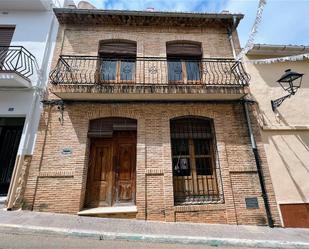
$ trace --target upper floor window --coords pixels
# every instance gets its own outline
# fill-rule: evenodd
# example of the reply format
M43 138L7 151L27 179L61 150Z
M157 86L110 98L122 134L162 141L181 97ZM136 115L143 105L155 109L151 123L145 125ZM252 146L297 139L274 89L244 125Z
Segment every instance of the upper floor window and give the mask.
M112 41L101 41L99 48L99 54L101 63L100 64L100 77L101 81L118 82L125 82L134 81L135 73L136 51L136 43L129 41L121 41L116 40Z
M215 154L215 144L212 121L211 119L190 116L172 119L170 123L171 139L173 176L174 194L175 204L190 204L201 203L220 200L218 190Z
M0 27L0 46L10 46L11 41L15 30L15 27Z
M0 68L3 68L5 63L6 58L8 54L8 50L9 50L8 46L10 46L14 31L15 31L15 27L0 27Z
M201 68L201 64L202 52L200 43L186 42L172 42L167 44L166 48L167 52L168 68L168 77L169 83L173 83L177 84L178 83L195 84L199 82L201 78L201 73L200 75Z

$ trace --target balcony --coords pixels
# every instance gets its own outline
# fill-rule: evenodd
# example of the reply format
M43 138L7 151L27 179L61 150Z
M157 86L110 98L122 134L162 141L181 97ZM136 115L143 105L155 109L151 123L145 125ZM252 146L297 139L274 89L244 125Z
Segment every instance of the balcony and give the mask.
M22 88L28 88L32 86L31 81L32 77L36 76L37 70L37 65L35 57L31 54L28 50L21 46L0 46L0 87L11 88L15 87Z
M105 100L109 101L114 100L230 100L239 99L245 95L245 88L248 84L249 80L249 76L245 71L241 62L236 61L232 59L203 59L199 60L177 59L145 57L141 58L105 58L93 56L75 56L61 55L55 69L51 72L50 76L52 87L52 92L59 97L66 100Z

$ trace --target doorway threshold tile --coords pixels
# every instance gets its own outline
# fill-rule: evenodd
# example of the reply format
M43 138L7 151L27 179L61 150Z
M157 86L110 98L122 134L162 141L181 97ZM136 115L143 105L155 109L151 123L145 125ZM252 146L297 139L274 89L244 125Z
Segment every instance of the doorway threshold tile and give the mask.
M127 213L137 213L137 207L135 206L118 206L116 207L101 207L95 208L85 209L77 213L79 215L87 215L104 214L108 214Z

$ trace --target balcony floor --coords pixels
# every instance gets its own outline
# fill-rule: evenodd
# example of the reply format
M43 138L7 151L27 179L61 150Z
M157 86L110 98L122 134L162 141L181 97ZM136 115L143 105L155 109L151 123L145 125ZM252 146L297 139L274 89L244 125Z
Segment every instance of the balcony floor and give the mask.
M17 73L13 71L0 71L0 87L7 88L29 88L31 87L31 83L30 80L26 79L26 78L21 76Z
M147 86L143 85L102 85L82 86L82 85L71 87L67 85L54 85L52 88L52 92L57 96L65 100L104 100L108 101L119 100L128 101L126 100L135 101L161 101L187 101L220 100L237 100L242 98L246 93L245 87L235 86L200 86L202 85L190 86L158 85Z

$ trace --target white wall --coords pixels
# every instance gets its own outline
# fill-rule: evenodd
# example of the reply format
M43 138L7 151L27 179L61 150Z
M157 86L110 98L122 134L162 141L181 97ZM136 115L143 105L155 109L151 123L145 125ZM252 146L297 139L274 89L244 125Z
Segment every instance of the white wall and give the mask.
M31 77L30 76L32 88L28 89L0 89L0 117L24 117L26 118L23 132L18 152L18 154L32 154L33 152L36 134L41 111L41 106L39 94L35 88L45 88L48 82L48 77L50 69L50 65L58 29L58 23L51 8L50 10L42 11L12 11L8 10L4 12L0 12L0 25L15 25L15 30L11 44L13 46L23 46L33 54L37 61L39 72ZM60 7L64 0L57 0L59 5L56 7ZM14 107L14 111L8 111L9 107Z
M32 53L35 57L40 69L43 66L45 51L48 45L48 40L51 29L52 28L57 30L57 23L53 25L54 16L52 11L8 11L7 14L0 13L0 25L15 25L15 32L14 32L11 44L13 46L23 46ZM31 79L34 87L37 83L37 78L35 74ZM53 41L55 36L53 31Z

